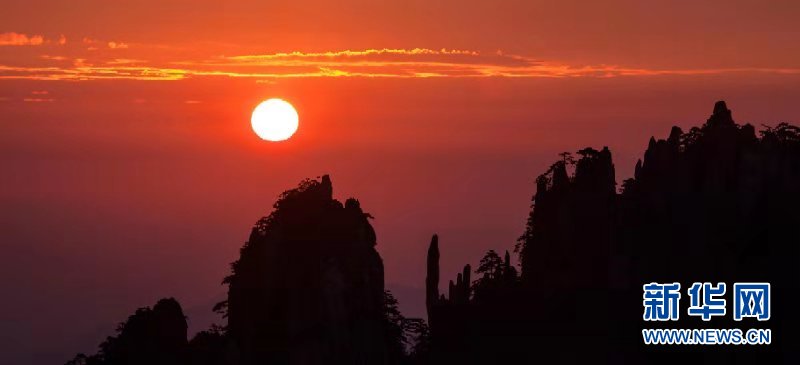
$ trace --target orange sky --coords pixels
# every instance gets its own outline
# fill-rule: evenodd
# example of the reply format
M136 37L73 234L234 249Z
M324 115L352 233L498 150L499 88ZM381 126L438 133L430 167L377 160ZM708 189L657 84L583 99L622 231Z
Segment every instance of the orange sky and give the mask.
M267 213L278 194L305 178L331 173L337 198L358 197L374 219L389 288L395 290L407 315L421 315L425 252L431 233L440 233L444 277L453 276L465 262L475 264L486 249L509 250L523 229L535 178L562 152L609 145L614 155L619 182L628 177L652 134L664 138L673 124L686 128L703 123L716 100L725 99L738 122L775 124L780 121L800 122L800 46L799 6L793 1L737 1L487 2L469 1L339 2L189 1L62 2L5 0L0 13L0 164L5 170L0 185L0 289L9 299L0 303L0 364L46 364L64 362L75 351L90 351L130 312L165 296L176 296L188 311L193 331L208 325L210 307L225 291L219 284L254 222ZM276 96L292 102L300 113L300 130L286 143L261 142L250 129L249 114L259 101Z

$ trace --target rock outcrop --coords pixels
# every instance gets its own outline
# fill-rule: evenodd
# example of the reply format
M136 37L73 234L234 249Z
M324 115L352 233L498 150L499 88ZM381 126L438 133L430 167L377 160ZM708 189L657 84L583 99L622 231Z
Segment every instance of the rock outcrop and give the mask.
M367 213L363 212L357 199L349 199L343 204L333 198L330 177L324 176L319 180L305 180L298 188L285 192L275 204L273 212L256 224L237 261L232 264L233 274L225 280L229 285L227 308L228 333L237 352L238 364L383 364L386 356L383 335L383 311L384 277L382 260L375 249L376 237Z
M215 326L199 333L187 343L187 324L179 304L173 299L160 300L153 308L141 308L120 327L118 336L110 338L101 345L101 351L94 356L79 355L67 364L74 365L160 364L217 365L281 364L303 365L334 364L394 364L406 358L405 339L408 323L418 324L402 316L392 295L384 290L383 262L375 249L376 235L369 221L371 216L362 210L357 199L347 199L344 204L333 198L332 182L327 175L317 180L305 180L297 188L284 192L275 203L273 212L258 221L240 252L240 258L232 264L232 274L223 281L229 285L228 299L213 308L228 318L228 326Z
M797 270L800 210L800 128L783 123L762 131L759 139L753 126L736 124L726 104L720 100L705 123L686 132L674 126L666 139L650 138L643 160L636 163L634 177L624 181L618 193L610 150L582 149L576 162L568 153L537 179L531 212L518 246L522 270L518 286L511 280L500 280L487 295L476 292L483 284L477 281L466 304L457 289L430 310L432 358L458 363L545 362L570 363L667 363L704 361L708 363L795 363L798 357L796 328L800 323L800 316L792 309L798 298ZM686 287L695 282L768 282L772 284L772 317L767 326L773 329L773 343L768 347L719 347L712 351L699 347L665 347L657 350L643 345L639 333L645 327L642 321L642 284L652 282L680 282ZM738 328L765 327L763 323L734 322L730 316L715 319L711 327L694 318L680 321L683 328ZM490 262L500 261L492 255Z

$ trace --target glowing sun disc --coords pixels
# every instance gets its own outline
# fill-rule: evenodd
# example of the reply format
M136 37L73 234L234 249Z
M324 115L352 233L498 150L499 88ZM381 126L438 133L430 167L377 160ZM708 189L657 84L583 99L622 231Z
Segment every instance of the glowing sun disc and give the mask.
M298 114L291 104L281 99L273 98L262 102L254 110L251 117L251 124L254 131L259 137L265 140L277 142L286 140L292 136L298 129Z

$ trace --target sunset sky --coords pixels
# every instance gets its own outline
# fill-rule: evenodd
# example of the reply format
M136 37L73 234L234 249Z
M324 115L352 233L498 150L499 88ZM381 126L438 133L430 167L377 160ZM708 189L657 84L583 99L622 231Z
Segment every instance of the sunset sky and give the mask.
M687 128L704 123L716 100L727 100L736 122L773 125L783 121L800 123L800 5L795 1L443 1L234 1L61 1L4 0L0 14L0 252L0 364L62 364L78 351L89 352L134 310L166 296L176 296L189 316L190 331L208 326L211 306L226 295L221 282L256 220L269 212L276 197L305 178L331 174L336 198L358 197L365 210L373 215L388 288L395 291L407 316L422 316L425 252L432 233L440 233L443 279L452 279L464 263L475 264L487 249L511 250L525 223L535 180L563 151L608 146L614 155L618 184L630 176L651 135L665 139L672 124ZM290 101L299 112L300 128L289 141L273 143L260 140L250 128L250 113L260 101L274 97Z

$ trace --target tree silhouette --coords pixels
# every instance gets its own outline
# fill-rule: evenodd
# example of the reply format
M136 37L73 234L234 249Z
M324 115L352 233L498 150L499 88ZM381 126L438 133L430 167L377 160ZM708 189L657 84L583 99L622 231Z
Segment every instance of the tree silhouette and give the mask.
M226 348L228 343L228 339L224 327L217 325L212 325L210 329L198 332L188 343L188 363L192 365L220 365L230 363L229 356L226 352Z
M497 278L502 277L503 269L504 268L503 261L497 253L493 250L489 250L480 261L476 273L482 275L478 281L485 280L491 280Z
M409 364L421 361L426 357L430 347L429 338L429 330L427 325L424 320L417 318L406 318L399 309L398 302L390 291L386 290L384 296L385 329L387 345L390 363L395 364Z
M408 339L405 332L406 319L399 310L397 301L390 291L386 290L384 293L385 339L386 339L389 356L395 363L403 362L406 356L406 352L405 347L408 343Z
M184 364L187 360L187 327L186 320L179 303L172 298L160 299L152 309L148 307L140 308L124 322L119 324L116 336L110 336L99 346L100 350L97 355L89 356L80 354L66 364L76 365L78 364L91 365L99 364L104 365Z

